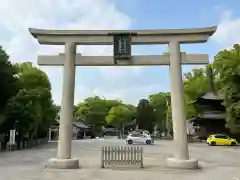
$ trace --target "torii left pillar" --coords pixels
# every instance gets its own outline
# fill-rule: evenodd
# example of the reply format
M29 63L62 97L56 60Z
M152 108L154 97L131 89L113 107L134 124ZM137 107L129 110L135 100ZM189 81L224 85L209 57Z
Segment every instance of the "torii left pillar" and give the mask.
M65 45L65 57L64 68L63 85L62 94L61 111L60 118L59 139L57 151L57 157L49 160L48 165L49 168L66 169L75 169L79 168L79 163L78 159L72 159L71 156L72 133L72 126L73 108L74 100L75 78L75 68L76 48L76 44L71 42L67 42Z

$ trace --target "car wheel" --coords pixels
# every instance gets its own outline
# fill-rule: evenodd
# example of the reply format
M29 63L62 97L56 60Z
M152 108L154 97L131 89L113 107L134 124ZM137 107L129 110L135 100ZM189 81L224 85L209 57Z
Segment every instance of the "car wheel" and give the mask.
M133 141L131 139L127 141L128 143L129 144L133 144Z
M213 146L217 145L216 144L216 142L212 141L210 145Z
M231 142L231 146L236 146L237 145L236 142Z
M146 144L151 144L151 142L152 141L148 140L147 139Z

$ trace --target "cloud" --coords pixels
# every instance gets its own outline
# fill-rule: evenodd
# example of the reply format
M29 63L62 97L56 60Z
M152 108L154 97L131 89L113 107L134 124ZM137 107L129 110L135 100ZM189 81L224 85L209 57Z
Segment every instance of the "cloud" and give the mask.
M232 11L228 10L222 10L220 20L216 33L212 36L212 40L216 42L217 42L221 49L222 48L229 48L233 46L234 44L239 43L240 43L240 18L238 17L234 17Z
M131 24L131 18L117 9L114 3L114 0L77 0L38 0L40 1L32 0L0 0L0 43L10 56L12 62L17 62L30 61L36 64L37 54L57 54L64 51L63 47L59 46L40 46L35 39L33 39L28 31L28 28L72 29L128 29ZM56 102L60 102L61 97L62 81L58 78L62 79L62 68L58 67L41 67L48 75L52 85L53 97ZM129 68L118 68L101 67L99 69L104 78L111 80L109 77L109 72L114 79L125 77L125 74L131 75L136 75L140 72L140 68L134 68L130 70ZM91 47L83 46L78 47L78 51L84 55L112 55L112 48L108 46L95 46ZM80 86L81 95L75 97L83 98L83 96L91 94L89 88ZM100 94L103 93L100 89Z
M63 47L51 46L39 46L35 40L33 40L28 31L29 27L37 28L64 29L126 29L130 27L131 23L131 19L126 15L120 12L114 5L114 0L80 0L59 0L56 4L56 0L44 0L38 1L26 0L22 0L21 3L17 0L0 0L1 5L0 8L0 26L4 28L2 33L10 36L7 38L1 37L0 41L6 48L10 54L13 61L19 61L19 55L24 56L28 56L31 58L36 57L36 54L40 52L50 53L50 54L58 52L59 50L63 51ZM103 46L99 47L83 47L77 48L84 54L99 55L108 54L112 51L110 47ZM35 58L31 60L35 62Z

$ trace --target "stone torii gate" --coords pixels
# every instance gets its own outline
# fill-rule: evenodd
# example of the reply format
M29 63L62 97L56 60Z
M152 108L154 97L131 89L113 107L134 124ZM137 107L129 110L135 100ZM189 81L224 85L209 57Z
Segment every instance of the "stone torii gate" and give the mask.
M171 167L193 169L198 167L198 161L194 159L189 159L187 136L186 129L186 117L184 108L183 85L181 64L208 64L208 55L204 54L188 54L180 52L180 44L195 43L203 43L207 41L209 37L215 32L217 27L212 27L189 29L177 29L155 30L135 30L131 31L125 30L58 30L30 29L29 30L33 37L37 39L40 44L61 45L65 45L65 53L54 56L38 56L38 65L57 66L64 66L62 97L61 107L60 122L59 139L57 153L57 157L49 160L48 164L48 168L74 169L79 167L79 160L71 158L72 124L72 120L74 99L75 77L75 66L132 66L139 65L143 66L154 65L170 65L170 75L171 97L173 124L175 151L174 158L167 158L167 164ZM131 45L137 45L140 44L169 44L169 54L161 55L131 56ZM114 45L114 57L110 56L83 56L80 54L76 54L76 45Z

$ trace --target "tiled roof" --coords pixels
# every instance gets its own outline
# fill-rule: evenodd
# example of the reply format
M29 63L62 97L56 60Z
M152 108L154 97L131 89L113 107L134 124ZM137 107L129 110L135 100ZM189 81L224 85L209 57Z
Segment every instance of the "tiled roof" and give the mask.
M202 99L216 100L222 100L221 96L220 98L219 95L217 95L212 92L209 92L200 97Z
M81 122L73 122L73 125L77 127L85 129L89 129L89 126L88 126Z
M78 121L75 121L72 123L73 125L74 126L85 129L89 129L90 127L82 122ZM60 124L60 120L58 119L56 119L56 124Z

